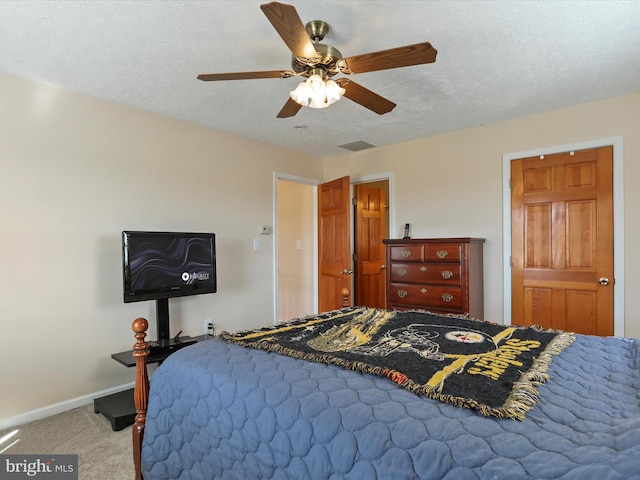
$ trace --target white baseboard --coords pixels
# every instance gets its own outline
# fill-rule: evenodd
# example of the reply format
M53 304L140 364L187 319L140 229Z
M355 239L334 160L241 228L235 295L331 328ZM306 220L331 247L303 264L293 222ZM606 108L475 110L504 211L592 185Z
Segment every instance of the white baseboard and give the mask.
M8 418L0 420L0 431L41 419L79 407L91 404L94 399L120 392L134 387L134 382L126 384L67 400L62 402L47 406Z

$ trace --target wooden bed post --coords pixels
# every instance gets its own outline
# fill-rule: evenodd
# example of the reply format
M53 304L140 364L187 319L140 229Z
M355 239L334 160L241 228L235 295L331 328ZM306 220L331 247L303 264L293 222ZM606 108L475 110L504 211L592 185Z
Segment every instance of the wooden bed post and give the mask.
M148 343L144 341L148 327L148 321L143 318L136 318L132 324L132 329L135 333L136 342L133 347L133 353L136 363L136 373L134 391L134 402L136 410L135 422L132 429L133 443L133 457L135 472L135 480L142 480L141 461L141 455L149 393L149 381L147 369L146 359L149 353Z
M342 304L342 308L349 307L350 303L349 299L350 293L349 289L345 287L341 291L341 295L343 299Z

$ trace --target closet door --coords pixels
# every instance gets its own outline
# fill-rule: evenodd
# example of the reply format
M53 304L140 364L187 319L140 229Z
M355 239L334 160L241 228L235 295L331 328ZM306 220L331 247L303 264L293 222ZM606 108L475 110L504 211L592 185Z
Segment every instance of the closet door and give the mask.
M534 325L595 335L613 335L613 150L611 146L515 160L511 163L512 240L512 323L516 325Z

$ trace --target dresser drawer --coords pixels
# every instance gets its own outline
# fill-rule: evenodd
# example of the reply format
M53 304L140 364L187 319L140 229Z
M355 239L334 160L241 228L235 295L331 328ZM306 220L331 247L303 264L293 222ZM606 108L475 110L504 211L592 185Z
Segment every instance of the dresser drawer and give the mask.
M474 318L483 319L483 247L484 239L467 237L439 238L387 239L382 241L386 246L386 308L399 310L418 309L441 313L467 314Z
M389 298L392 304L399 304L420 307L430 306L434 308L457 311L462 308L462 289L458 287L404 284L396 283L391 283L389 293Z
M462 244L458 243L441 243L439 244L428 244L424 245L424 258L426 262L460 262L462 258Z
M440 284L461 286L461 264L429 263L391 263L390 278L391 282Z
M402 262L423 262L423 255L424 245L420 244L416 244L414 245L410 245L394 246L390 247L390 261L395 262L397 261Z

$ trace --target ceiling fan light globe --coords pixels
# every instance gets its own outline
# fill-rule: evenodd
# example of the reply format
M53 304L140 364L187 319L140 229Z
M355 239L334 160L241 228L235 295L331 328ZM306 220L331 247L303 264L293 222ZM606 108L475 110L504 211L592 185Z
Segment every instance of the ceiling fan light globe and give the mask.
M346 90L338 85L334 80L328 79L325 83L325 92L327 100L330 104L332 104L339 100L344 94Z
M300 83L294 91L290 92L290 98L300 105L312 108L326 108L339 100L345 92L345 89L339 87L335 81L329 79L325 81L318 75L312 75L305 81Z
M324 82L321 76L316 74L314 74L309 77L306 81L307 84L311 90L315 93L320 93L324 91Z
M308 106L312 92L306 81L299 83L296 89L290 92L290 98L300 105L304 106Z
M311 108L317 108L315 109L325 108L329 106L329 104L325 101L325 97L321 96L316 96L309 99L310 100L308 106Z

